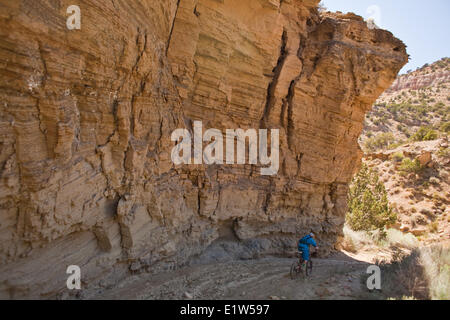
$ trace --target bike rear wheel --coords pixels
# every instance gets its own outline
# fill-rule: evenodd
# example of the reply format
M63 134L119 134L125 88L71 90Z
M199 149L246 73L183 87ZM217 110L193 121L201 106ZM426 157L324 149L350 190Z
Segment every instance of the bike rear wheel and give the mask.
M295 279L299 276L300 272L299 269L298 262L293 262L293 264L291 266L290 271L290 275L291 279Z

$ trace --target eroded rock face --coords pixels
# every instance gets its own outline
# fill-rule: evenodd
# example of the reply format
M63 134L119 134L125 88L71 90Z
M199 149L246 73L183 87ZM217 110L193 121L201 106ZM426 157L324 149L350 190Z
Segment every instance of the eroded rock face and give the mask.
M407 89L412 90L418 90L423 88L430 87L438 86L444 83L450 82L450 71L444 66L450 62L450 58L444 58L430 66L426 65L419 69L400 76L394 81L390 88L389 87L386 91L387 94L393 94L399 91ZM436 68L437 70L433 69Z
M66 24L68 1L22 1L0 3L0 119L1 123L0 176L0 297L51 297L66 287L67 265L80 265L84 285L111 285L118 277L131 272L161 270L181 265L222 241L237 241L245 259L267 253L283 254L295 247L297 237L311 229L315 230L324 253L331 251L342 229L346 207L347 185L361 157L357 141L365 114L376 99L392 82L407 59L405 46L387 31L368 28L362 19L354 15L319 14L316 7L319 0L226 0L132 0L124 2L99 1L80 4L82 19L81 30L67 30ZM267 128L280 130L280 169L275 176L261 176L256 165L173 165L169 154L174 144L169 137L175 128L191 128L194 120L201 120L205 129Z

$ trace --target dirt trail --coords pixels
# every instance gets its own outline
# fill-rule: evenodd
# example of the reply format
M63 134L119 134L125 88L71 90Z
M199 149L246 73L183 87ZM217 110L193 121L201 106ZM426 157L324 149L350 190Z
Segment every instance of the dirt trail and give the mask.
M112 287L99 290L84 292L82 298L111 299L253 299L375 299L377 294L369 293L365 285L366 271L369 263L355 259L344 253L340 253L331 257L320 259L313 259L314 267L312 275L293 280L289 276L289 270L294 258L284 258L268 257L256 260L245 260L205 265L195 265L178 270L159 274L141 274L128 277Z

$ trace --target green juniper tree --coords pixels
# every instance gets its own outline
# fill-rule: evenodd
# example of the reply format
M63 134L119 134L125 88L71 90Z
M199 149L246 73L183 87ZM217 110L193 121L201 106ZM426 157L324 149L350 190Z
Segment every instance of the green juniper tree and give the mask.
M385 227L396 222L397 216L390 206L387 197L387 193L383 183L379 179L377 173L363 164L360 170L354 178L350 186L348 198L348 211L346 220L351 229L358 231L372 231L379 230L382 236L385 234Z

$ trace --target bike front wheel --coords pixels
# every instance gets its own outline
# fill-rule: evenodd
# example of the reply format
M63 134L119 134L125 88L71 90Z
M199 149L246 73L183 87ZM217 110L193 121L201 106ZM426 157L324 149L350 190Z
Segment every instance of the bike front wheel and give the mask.
M311 275L313 267L313 263L311 259L307 262L306 269L305 271L307 276Z

